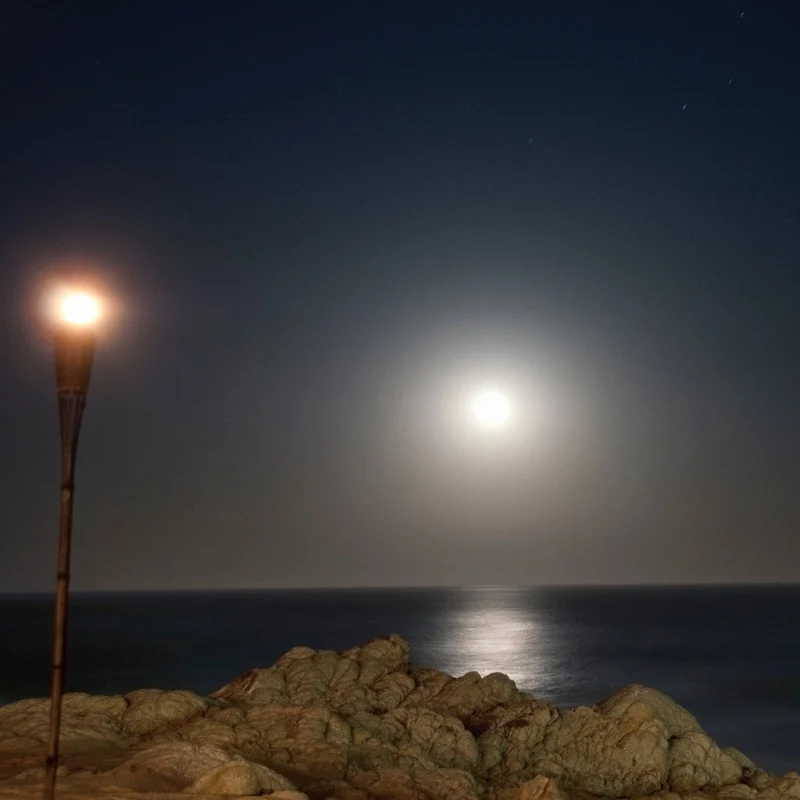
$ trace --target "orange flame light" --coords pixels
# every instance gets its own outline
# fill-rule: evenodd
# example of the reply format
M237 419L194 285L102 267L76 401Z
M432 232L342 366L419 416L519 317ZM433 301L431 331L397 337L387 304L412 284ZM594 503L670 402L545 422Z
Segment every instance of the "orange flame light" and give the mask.
M47 296L47 315L53 323L60 327L64 326L87 329L96 327L103 317L103 309L99 296L89 291L72 289L60 287L49 292Z
M95 324L100 316L100 304L96 297L87 293L77 292L68 292L62 299L60 312L61 320L68 324L78 326L87 326Z

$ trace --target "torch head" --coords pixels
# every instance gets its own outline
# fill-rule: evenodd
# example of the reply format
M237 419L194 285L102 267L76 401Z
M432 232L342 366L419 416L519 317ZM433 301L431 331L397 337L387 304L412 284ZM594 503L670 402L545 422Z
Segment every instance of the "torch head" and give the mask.
M93 360L95 339L94 330L83 328L65 329L57 330L55 337L56 374L58 395L65 394L85 395L88 390Z
M101 305L98 297L87 292L67 290L61 290L52 298L52 312L55 324L54 339L55 346L57 386L59 394L85 395L88 389L93 359L96 328L101 316Z

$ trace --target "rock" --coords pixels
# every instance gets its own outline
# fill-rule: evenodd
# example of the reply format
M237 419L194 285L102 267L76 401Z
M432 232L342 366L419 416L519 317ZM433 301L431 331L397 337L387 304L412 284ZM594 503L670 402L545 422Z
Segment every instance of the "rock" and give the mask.
M763 790L759 792L757 796L758 800L796 800L800 799L800 778L791 776L775 779Z
M127 707L122 717L122 730L132 736L147 736L165 728L184 725L193 718L203 713L209 704L191 691L166 691L147 689L133 692L125 696Z
M754 762L741 752L733 747L722 748L722 752L729 756L745 770L756 770L757 768Z
M304 787L308 796L315 799L322 798L326 800L373 800L372 795L367 791L363 789L357 788L344 781L326 780L309 782L309 785Z
M263 765L236 758L228 762L218 765L202 775L192 784L183 791L190 793L229 796L243 796L265 794L272 796L277 792L282 792L298 794L294 785L286 778Z
M663 789L655 793L647 796L647 800L690 800L690 798L694 798L694 800L713 800L710 796L701 794L693 795L689 795L685 798L678 794L665 789ZM637 800L644 800L644 798L637 798Z
M717 798L720 800L752 800L757 796L757 791L753 788L742 783L736 784L724 787L717 792Z
M417 776L417 783L431 800L477 800L481 787L474 777L469 773L462 770L450 769L439 769Z
M725 753L705 734L698 731L691 731L671 742L670 751L670 761L668 783L672 790L680 793L707 788L716 788L737 783L741 780L743 773L742 766L729 755Z
M524 697L510 678L502 673L493 673L483 678L476 672L470 672L458 678L454 678L436 670L419 670L411 675L417 685L403 702L404 706L421 705L443 714L457 717L469 727L472 719L497 707L518 704Z
M473 718L473 730L480 733L477 743L480 755L480 774L489 780L507 786L516 786L532 778L535 774L534 764L536 749L543 741L547 729L559 716L558 710L547 704L530 700L507 708L499 707L479 718Z
M115 776L130 786L131 781L125 779L145 775L140 779L145 780L152 775L161 777L176 787L183 789L193 784L199 779L219 767L232 761L232 755L217 746L182 742L157 745L136 753L127 761L114 771Z
M228 797L249 796L261 794L262 788L258 777L255 772L247 762L233 762L221 764L198 778L195 782L185 789L186 793L224 796Z
M131 792L149 792L153 800L172 800L177 792L210 797L261 795L286 800L560 800L607 798L646 800L800 800L800 779L795 772L775 779L734 748L719 749L689 712L661 692L637 685L628 686L592 707L563 712L520 691L506 675L468 673L456 679L440 671L410 666L408 643L393 635L344 652L293 648L272 666L242 674L208 698L184 691L141 690L122 696L65 695L63 719L64 797L116 796L133 799ZM45 776L40 761L49 726L49 701L27 700L0 707L0 777L0 795L28 799Z
M543 742L534 749L533 767L536 773L557 779L566 790L579 789L595 795L620 798L651 794L661 789L666 782L669 765L669 746L665 726L660 720L636 714L615 718L606 716L591 708L579 708L564 713L546 729Z
M557 784L553 779L542 776L536 776L533 780L527 781L519 787L516 795L515 800L567 800L566 796L560 789Z
M62 703L61 737L66 740L93 740L113 742L123 744L128 740L122 728L122 717L127 707L127 701L121 696L94 696L83 693L70 693L63 696ZM34 741L41 744L47 742L49 731L50 699L23 700L0 707L0 729L7 736ZM12 745L9 749L18 749Z
M388 752L396 753L397 766L404 763L405 768L413 773L413 761L423 760L423 770L428 771L430 762L437 767L461 769L474 771L478 765L479 757L478 747L474 738L458 719L445 716L425 708L399 708L380 716L369 714L356 715L350 718L350 724L355 728L367 732L372 739L392 747Z
M40 739L21 736L16 736L10 732L3 732L0 736L0 754L25 753L40 747L42 743Z
M275 771L261 764L255 763L250 763L250 766L258 779L261 790L266 794L282 791L295 791L296 788L292 782L282 775Z
M686 710L665 694L653 689L634 684L626 687L610 696L595 706L599 712L610 718L658 719L664 726L668 737L678 737L690 732L703 732L697 720Z
M244 713L241 711L241 722L230 717L217 719L209 716L205 716L193 719L184 726L163 728L157 733L148 738L154 743L166 743L178 741L186 741L214 745L224 749L239 750L248 737L248 729L244 721ZM249 731L249 739L258 738L257 732Z
M212 694L212 698L245 705L260 704L276 704L308 707L326 706L344 718L360 711L381 711L396 707L413 688L413 681L407 677L409 644L397 636L390 636L338 654L332 651L315 651L308 648L295 648L289 651L271 668L251 670Z
M349 751L352 740L352 731L349 725L327 708L317 706L312 708L257 705L245 709L245 723L235 728L237 747L241 754L253 761L288 766L320 778L343 778L346 774Z
M258 704L235 710L210 711L209 716L194 720L184 727L162 732L154 740L164 744L184 742L214 746L228 752L234 752L250 761L294 768L319 778L344 778L353 738L351 727L325 707L302 707Z
M372 711L379 714L399 707L413 691L416 686L414 679L409 675L399 671L390 673L377 680L372 686L374 694Z
M46 769L43 765L26 769L21 771L14 776L14 781L29 781L33 780L40 781L44 781L46 774ZM71 771L65 764L60 764L56 770L57 777L65 777L71 775Z
M764 789L768 787L774 779L772 775L761 769L756 768L755 770L744 768L743 771L742 782L746 785L750 786L758 790Z
M363 683L369 685L394 672L407 672L409 663L410 649L408 642L398 635L391 635L385 638L377 638L360 647L356 647L346 651L342 654L344 658L355 660L359 665L359 680Z
M282 791L273 792L267 795L272 800L310 800L306 794L297 791L289 790L280 790Z
M375 800L478 800L479 786L472 776L463 771L446 769L435 770L412 777L404 771L395 769L375 772L360 773L351 781L356 787L366 789L369 797Z

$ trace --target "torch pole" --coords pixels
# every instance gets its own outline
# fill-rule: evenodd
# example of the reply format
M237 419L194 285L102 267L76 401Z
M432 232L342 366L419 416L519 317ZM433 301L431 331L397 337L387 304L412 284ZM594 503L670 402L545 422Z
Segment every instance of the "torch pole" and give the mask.
M71 542L77 448L93 359L94 341L92 335L83 331L64 331L56 337L56 368L61 440L61 486L59 538L51 685L50 719L44 791L44 800L53 800L59 759L59 738L64 687L69 596Z

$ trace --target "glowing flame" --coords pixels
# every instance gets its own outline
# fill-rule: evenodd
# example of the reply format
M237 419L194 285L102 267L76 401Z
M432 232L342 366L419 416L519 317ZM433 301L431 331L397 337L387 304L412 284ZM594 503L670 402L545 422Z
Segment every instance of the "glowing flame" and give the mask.
M54 317L58 322L77 327L88 327L94 325L99 321L101 314L100 300L94 295L87 292L66 290L59 292L54 304Z

